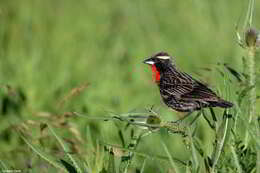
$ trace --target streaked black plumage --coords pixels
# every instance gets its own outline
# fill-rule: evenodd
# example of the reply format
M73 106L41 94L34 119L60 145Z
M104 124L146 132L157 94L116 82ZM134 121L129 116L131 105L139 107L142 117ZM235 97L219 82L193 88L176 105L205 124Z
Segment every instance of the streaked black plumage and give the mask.
M188 74L180 71L176 68L175 64L172 64L171 58L168 54L164 52L160 52L150 58L145 60L144 63L146 63L156 67L156 69L160 74L159 80L157 82L163 102L169 107L177 111L182 112L190 112L201 109L205 107L217 107L228 108L233 106L233 104L229 102L222 99L218 96L210 89L205 85L192 77Z

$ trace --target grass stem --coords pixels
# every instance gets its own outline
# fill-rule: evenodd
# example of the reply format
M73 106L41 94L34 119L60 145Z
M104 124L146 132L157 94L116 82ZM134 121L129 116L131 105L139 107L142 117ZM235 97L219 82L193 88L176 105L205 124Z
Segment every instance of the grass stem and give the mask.
M252 87L248 94L249 98L249 111L248 124L249 126L256 115L256 86L255 88L256 80L255 63L255 56L256 50L255 46L251 46L246 49L246 56L245 69L247 69L248 78L247 87ZM246 131L245 138L245 145L247 146L249 142L249 135L248 131Z

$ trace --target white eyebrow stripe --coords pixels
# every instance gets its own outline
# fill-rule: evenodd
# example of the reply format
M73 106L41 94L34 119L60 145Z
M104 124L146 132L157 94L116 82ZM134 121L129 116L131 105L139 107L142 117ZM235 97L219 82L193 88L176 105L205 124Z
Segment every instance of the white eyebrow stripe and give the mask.
M148 61L144 62L147 64L151 64L151 65L155 64L154 61Z
M170 57L168 56L157 56L157 58L167 60L165 59L170 59Z

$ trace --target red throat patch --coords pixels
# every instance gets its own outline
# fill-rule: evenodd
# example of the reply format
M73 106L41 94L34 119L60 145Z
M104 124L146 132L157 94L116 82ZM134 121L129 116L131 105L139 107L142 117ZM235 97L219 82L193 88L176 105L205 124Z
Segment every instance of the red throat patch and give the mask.
M154 82L159 82L160 80L160 72L157 70L155 65L152 65L152 69L153 75L152 73L153 79Z

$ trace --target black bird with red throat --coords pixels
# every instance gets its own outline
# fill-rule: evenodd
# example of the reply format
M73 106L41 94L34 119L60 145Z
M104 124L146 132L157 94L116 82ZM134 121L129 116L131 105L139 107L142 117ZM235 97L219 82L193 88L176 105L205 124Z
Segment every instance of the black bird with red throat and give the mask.
M160 52L142 62L149 65L152 67L153 75L155 81L159 88L160 94L164 103L170 108L179 112L192 112L196 110L199 110L206 107L214 107L229 108L233 106L233 104L223 99L218 96L210 89L205 85L192 77L188 74L184 72L179 71L175 65L172 61L172 57L168 53L164 52Z

